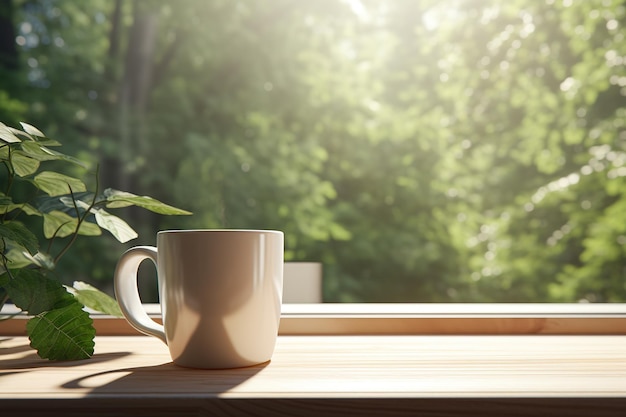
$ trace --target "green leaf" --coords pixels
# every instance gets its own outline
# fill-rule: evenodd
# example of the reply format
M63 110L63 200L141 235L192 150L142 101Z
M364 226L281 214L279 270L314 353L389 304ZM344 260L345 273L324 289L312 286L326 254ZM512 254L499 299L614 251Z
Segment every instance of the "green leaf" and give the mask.
M28 133L22 130L17 129L9 126L7 126L7 129L12 132L12 133L18 137L21 137L22 139L35 140L35 138Z
M14 277L6 284L6 289L11 299L16 306L32 315L36 315L49 310L66 306L74 302L74 297L57 281L46 277L39 271L35 269L21 269L19 270L11 270Z
M78 225L78 219L60 211L55 210L48 213L43 213L44 220L43 225L44 231L44 235L48 240L54 236L59 237L66 237L75 233ZM93 236L97 236L101 234L101 230L96 224L84 221L80 225L78 232L79 235Z
M99 209L93 211L95 214L96 221L99 226L107 230L121 243L125 243L133 239L137 238L137 234L125 221L118 217L110 214L103 210Z
M47 138L42 140L37 140L37 143L41 144L43 146L62 146L62 144L61 143L57 141L52 139Z
M38 249L38 241L36 236L25 226L21 222L15 221L8 221L4 223L0 223L0 237L8 239L23 247L32 254L36 253Z
M0 140L1 140L7 143L17 143L21 142L21 139L20 139L4 124L0 122Z
M26 249L21 246L13 246L5 255L11 269L23 268L30 265L34 265L44 269L52 270L55 266L54 260L48 253L38 252L34 255L31 255Z
M56 196L70 194L70 187L72 192L86 192L86 186L81 180L58 173L49 171L44 171L36 176L34 179L34 184L40 189L51 196Z
M6 259L9 269L17 269L26 267L33 264L32 260L27 256L31 256L26 249L20 246L16 246L9 249L4 255ZM0 271L4 272L5 270L4 266L0 265Z
M48 213L56 210L66 212L70 211L73 214L75 214L74 199L77 203L76 206L80 208L89 206L87 200L90 204L93 198L93 193L83 192L78 193L74 193L70 196L66 196L58 197L60 196L50 197L46 195L37 197L36 204L40 211L44 213ZM80 211L84 213L84 210Z
M116 300L98 289L84 282L76 281L73 286L68 288L68 291L74 295L84 306L96 311L118 317L124 317Z
M159 214L170 215L188 215L192 214L191 212L174 207L161 202L151 197L145 196L138 196L131 193L110 189L108 189L103 192L107 202L107 208L117 208L126 207L134 205L151 211Z
M3 204L4 202L0 202L0 214L4 214L12 212L14 210L21 210L25 213L29 215L33 215L40 216L43 214L34 207L29 204L24 203L20 204Z
M30 175L36 172L39 168L40 162L28 156L24 153L18 150L11 153L11 164L15 172L18 176L23 177Z
M34 159L40 161L61 160L73 163L79 165L83 167L87 167L87 164L78 159L50 149L44 146L42 142L27 141L22 143L21 147L24 153Z
M22 122L20 122L21 125L24 131L29 134L34 136L41 137L45 137L45 136L40 130L29 124Z
M95 331L92 320L87 312L82 309L82 305L76 299L75 302L62 308L47 311L37 315L29 320L26 326L27 332L31 341L30 346L36 350L41 358L53 360L71 360L86 359L93 356Z
M42 215L39 211L32 206L26 203L14 203L10 197L0 192L0 214L5 214L10 212L14 210L21 210L25 213L29 215Z
M66 207L76 211L77 209L82 213L90 209L90 204L89 204L82 200L67 196L59 197L59 201Z

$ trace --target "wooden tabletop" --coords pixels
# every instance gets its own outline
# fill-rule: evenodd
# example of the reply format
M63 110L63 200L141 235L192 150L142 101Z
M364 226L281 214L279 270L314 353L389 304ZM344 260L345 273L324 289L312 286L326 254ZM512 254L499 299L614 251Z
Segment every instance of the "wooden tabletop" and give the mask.
M172 365L166 346L159 340L145 336L100 336L96 338L96 353L92 359L74 362L50 362L37 358L24 337L0 336L0 409L3 415L85 415L179 416L194 415L237 416L241 415L354 416L392 415L449 416L473 415L488 416L554 415L573 416L626 416L626 336L280 336L272 361L255 367L217 371L187 369Z

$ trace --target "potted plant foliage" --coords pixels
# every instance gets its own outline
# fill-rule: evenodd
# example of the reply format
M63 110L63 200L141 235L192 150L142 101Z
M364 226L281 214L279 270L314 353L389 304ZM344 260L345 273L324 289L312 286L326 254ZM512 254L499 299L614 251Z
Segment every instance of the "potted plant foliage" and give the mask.
M79 235L99 236L104 228L122 243L137 237L136 232L122 219L110 213L112 209L136 206L164 215L184 215L190 213L148 197L110 189L89 191L83 181L60 172L60 167L69 164L84 166L84 162L55 150L62 144L47 137L38 129L23 122L19 130L0 122L0 162L6 171L6 183L0 185L0 308L10 300L17 308L31 316L26 326L31 345L41 358L56 360L84 359L93 355L95 331L92 319L84 307L119 316L119 308L115 300L92 286L76 281L73 286L65 286L51 276L51 272ZM43 224L43 241L21 221L26 216L38 216ZM57 253L49 253L50 242L61 238L65 242ZM18 182L25 182L32 192L26 197L16 191ZM52 167L47 165L54 160Z

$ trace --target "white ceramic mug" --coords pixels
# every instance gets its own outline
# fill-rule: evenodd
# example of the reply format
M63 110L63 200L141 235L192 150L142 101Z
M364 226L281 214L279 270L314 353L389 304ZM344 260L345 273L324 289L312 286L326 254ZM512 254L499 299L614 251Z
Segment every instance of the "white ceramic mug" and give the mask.
M277 338L282 299L284 243L283 233L278 231L252 230L170 230L157 233L157 246L138 246L130 249L121 256L115 272L115 292L122 311L129 323L139 331L159 338L168 345L173 362L186 367L213 369L241 367L262 363L271 359ZM162 313L163 326L150 319L142 306L137 287L137 269L144 259L151 259L158 271L159 294Z

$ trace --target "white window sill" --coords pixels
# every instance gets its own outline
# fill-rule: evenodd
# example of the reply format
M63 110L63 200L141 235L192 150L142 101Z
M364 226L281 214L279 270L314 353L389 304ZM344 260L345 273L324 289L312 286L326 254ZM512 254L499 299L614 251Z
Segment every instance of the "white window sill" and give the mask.
M324 303L320 304L283 304L279 333L283 335L317 335L332 334L361 335L405 335L428 334L434 335L473 334L552 334L556 335L579 334L599 335L603 334L626 335L626 304L429 304L341 304ZM136 333L124 319L94 313L94 322L99 335L127 335ZM0 335L23 335L26 316L21 315L11 320L0 321ZM146 304L146 309L152 317L158 320L160 315L159 304ZM8 314L17 310L11 306L5 306L1 314Z

